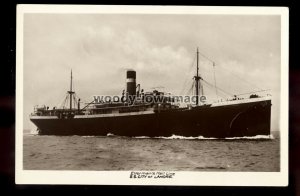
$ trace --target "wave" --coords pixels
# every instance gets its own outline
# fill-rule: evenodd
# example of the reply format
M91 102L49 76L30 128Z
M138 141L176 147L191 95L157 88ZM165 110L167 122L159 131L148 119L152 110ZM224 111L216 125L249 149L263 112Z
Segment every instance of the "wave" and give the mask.
M115 136L117 136L111 133L108 133L107 135L108 137Z
M217 139L219 138L210 137L196 136L198 137L186 136L181 136L172 134L174 135L167 137L163 136L155 137L153 138L164 139L183 139L188 140L203 139L207 139L205 140L210 139Z
M151 137L147 136L137 136L132 138L141 139L151 139Z
M109 133L105 136L92 135L80 136L83 137L87 138L94 137L120 137L120 136L112 134L113 133Z
M37 133L23 133L24 136L37 136L39 134Z
M239 140L244 139L248 140L255 139L253 140L264 139L275 139L272 134L270 135L260 135L252 136L234 137L220 138L210 137L196 136L198 137L186 136L182 136L172 134L174 135L168 137L162 136L155 137L141 136L137 136L132 138L141 139L149 139L153 138L158 139L176 139L193 140L225 140Z
M38 130L36 129L31 129L29 133L27 134L34 135L38 135Z
M148 136L138 136L130 137L128 138L143 139L162 139L171 140L175 139L190 140L271 140L276 138L271 134L272 135L260 135L252 136L234 137L218 138L212 137L196 136L198 137L188 136L182 136L173 134L172 136L167 136L169 137L163 136L150 137ZM99 136L93 135L87 136L74 135L72 136L86 137L84 138L95 137L121 137L126 138L126 136L121 136L110 133L109 133L105 136ZM24 135L31 136L35 136L39 134L35 133L24 133Z
M270 135L262 135L250 136L238 137L224 138L227 139L232 139L230 140L235 139L275 139L273 135L272 134Z

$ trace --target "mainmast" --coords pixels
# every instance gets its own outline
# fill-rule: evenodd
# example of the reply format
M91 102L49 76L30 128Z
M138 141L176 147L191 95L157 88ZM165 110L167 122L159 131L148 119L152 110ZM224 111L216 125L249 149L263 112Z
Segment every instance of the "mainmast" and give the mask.
M70 110L72 110L72 96L75 92L72 91L72 78L73 80L72 73L72 69L71 71L71 78L70 87L70 91L68 91L68 92L70 96Z
M194 76L195 81L196 93L196 105L200 104L199 103L199 82L201 78L199 75L199 52L197 47L197 65L196 76Z

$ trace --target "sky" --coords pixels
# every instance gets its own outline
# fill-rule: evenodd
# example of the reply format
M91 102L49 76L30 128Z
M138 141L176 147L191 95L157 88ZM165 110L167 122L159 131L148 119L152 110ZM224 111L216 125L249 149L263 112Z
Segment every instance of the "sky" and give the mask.
M210 62L200 54L199 63L199 70L201 77L214 85L214 71L215 73L217 86L230 94L241 94L264 89L271 89L267 93L272 95L272 131L279 130L280 82L280 39L281 33L280 16L272 15L212 15L152 14L148 15L136 14L25 14L23 30L24 72L24 129L31 130L36 129L29 119L35 105L60 106L63 101L70 86L70 73L72 68L74 86L77 96L86 103L93 100L93 95L120 95L125 88L126 74L126 69L134 69L137 73L137 81L145 91L151 91L155 87L163 87L161 90L175 94L185 94L192 83L192 78L195 73L195 57L197 46L199 51L215 63L215 69ZM216 99L215 90L204 87L204 93L212 99Z

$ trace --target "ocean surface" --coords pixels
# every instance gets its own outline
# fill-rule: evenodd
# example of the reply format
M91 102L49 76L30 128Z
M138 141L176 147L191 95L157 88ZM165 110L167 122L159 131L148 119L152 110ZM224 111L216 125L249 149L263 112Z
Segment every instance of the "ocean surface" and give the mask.
M173 171L239 171L276 172L280 171L280 139L272 136L260 136L247 138L209 139L199 137L197 138L174 136L167 138L164 137L154 138L141 137L137 138L123 137L110 135L106 136L43 136L31 134L24 134L23 141L23 166L25 170L84 170L107 171L115 170L136 171L140 170Z

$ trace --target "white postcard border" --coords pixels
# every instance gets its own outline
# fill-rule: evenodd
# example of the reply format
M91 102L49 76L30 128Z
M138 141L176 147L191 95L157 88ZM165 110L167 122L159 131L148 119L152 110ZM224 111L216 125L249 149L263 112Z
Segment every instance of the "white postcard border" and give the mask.
M71 5L17 5L17 18L16 73L16 139L15 180L16 184L86 184L93 185L97 184L106 185L149 185L200 186L288 186L288 62L288 37L289 21L288 8L282 7L222 7L182 6L129 6ZM173 178L163 179L140 179L130 178L131 171L67 171L23 170L23 18L25 13L60 13L89 14L93 13L98 14L176 14L209 14L242 15L281 15L281 78L280 135L280 172L195 172L173 171L174 175Z

